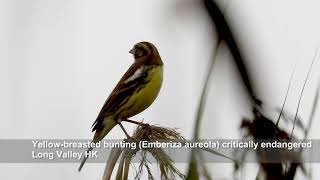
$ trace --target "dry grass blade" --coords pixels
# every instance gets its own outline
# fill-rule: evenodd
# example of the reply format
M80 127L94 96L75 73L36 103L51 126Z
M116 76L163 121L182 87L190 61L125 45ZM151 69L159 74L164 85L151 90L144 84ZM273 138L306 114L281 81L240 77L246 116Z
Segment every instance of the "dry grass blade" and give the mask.
M174 163L170 157L160 148L155 148L135 149L127 148L122 150L118 149L113 149L109 157L107 165L105 171L104 176L104 180L109 180L115 165L122 151L122 155L116 176L116 180L127 180L128 178L129 167L132 159L138 154L140 155L140 159L139 168L135 176L135 179L140 179L143 173L144 168L146 168L148 175L148 179L151 180L157 179L153 175L147 159L147 154L150 153L157 162L160 170L161 179L173 179L177 176L184 179L184 175L174 166ZM167 140L184 141L184 138L174 129L151 125L146 124L138 126L133 135L132 139L126 140L134 143L138 143L141 141L146 141L153 142L159 140Z
M121 153L122 153L122 149L118 148L115 148L111 150L107 163L105 169L103 177L103 180L110 180L110 178L111 176L116 163L119 158Z
M125 155L127 151L128 150L124 150L124 151L119 164L117 173L116 178L116 180L121 180L123 179L122 175L123 176L124 165L126 157L126 155Z
M161 177L162 180L173 179L175 179L175 175L177 175L181 178L182 178L186 177L173 165L173 161L172 160L163 150L158 148L156 148L148 150L157 161L159 166Z
M285 98L279 114L276 124L277 127L278 125L283 112L287 99L288 95L291 85L291 84L293 77L296 67L296 63L295 66L291 74L290 80L287 88Z
M294 119L295 114L290 113L284 110L282 112L282 117L285 123L292 123L293 125ZM303 130L305 130L305 128L302 122L303 122L301 117L299 117L299 114L296 119L295 125ZM281 111L281 109L280 108L276 108L276 111L280 113Z
M307 139L308 134L310 130L311 126L313 122L314 117L316 110L316 109L318 105L320 90L320 83L319 83L317 88L316 93L313 104L311 113L310 117L309 122L305 131L305 135L304 139Z
M305 135L304 140L306 140L311 127L313 121L316 108L317 108L319 96L320 90L320 83L317 88L316 93L313 104L311 114L310 116L308 125L305 131ZM306 174L307 174L305 169L303 168L305 167L301 164L293 163L286 174L287 179L293 179L294 177L298 166L300 165L303 173ZM303 149L301 149L300 152L301 155Z
M311 114L310 116L308 125L306 129L305 130L305 135L304 140L306 140L312 124L313 123L314 115L316 111L317 105L318 107L318 102L320 90L320 83L317 88L315 97L313 103ZM296 173L297 167L300 165L301 168L303 173L306 174L307 174L305 169L304 168L303 164L293 163L292 164L287 173L286 174L287 179L293 179ZM301 149L300 152L301 155L303 149Z
M219 152L209 148L202 148L201 150L205 151L218 156L228 159L234 162L235 163L237 163L237 161L232 158L225 155Z
M314 57L310 66L309 69L306 79L305 79L303 87L300 95L298 104L295 116L294 122L291 133L291 137L292 137L295 125L295 123L297 119L299 108L301 101L304 89L306 85L308 78L317 55L318 49L317 49L315 53ZM304 140L306 140L310 129L312 124L315 112L316 106L317 108L319 93L319 84L316 91L316 96L314 99L313 105L307 128L305 130L305 135ZM289 169L286 173L286 176L288 180L290 180L294 178L296 173L297 168L300 164L300 166L304 174L306 174L306 170L305 170L303 165L301 164L296 163L292 163L291 167ZM300 151L300 155L302 152L302 148Z
M128 179L129 168L130 162L131 164L132 155L127 157L126 156L125 162L123 175L123 179L126 180Z
M317 49L314 56L311 64L309 68L308 73L304 82L302 90L300 95L298 104L294 120L294 122L291 133L290 137L292 137L295 126L295 123L298 115L299 109L301 102L302 97L307 81L310 74L311 70L316 58L318 51L318 49Z
M141 153L141 157L138 171L135 177L135 179L140 179L140 178L142 174L144 166L147 169L148 177L149 180L153 180L155 179L148 164L147 159L147 151L142 151Z
M174 129L151 125L145 124L147 125L138 126L133 135L132 138L138 141L143 140L184 140L184 137Z
M147 170L149 180L154 179L154 177L148 164L147 157L146 157L148 152L149 153L154 157L158 164L160 171L161 179L175 179L176 175L184 179L184 175L173 165L174 163L170 157L160 148L150 148L146 149L142 149L141 156L141 158L138 173L137 172L136 178L140 178L144 166ZM139 141L142 140L147 140L151 142L159 140L177 140L179 141L184 140L183 136L182 136L174 129L150 125L145 125L147 126L139 126L134 133L133 138Z

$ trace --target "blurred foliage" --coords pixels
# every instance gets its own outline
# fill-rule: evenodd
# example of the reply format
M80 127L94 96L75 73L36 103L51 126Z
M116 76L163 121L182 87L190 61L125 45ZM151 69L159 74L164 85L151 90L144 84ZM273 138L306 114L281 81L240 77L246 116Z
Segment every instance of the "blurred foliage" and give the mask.
M296 125L302 129L305 133L305 138L306 138L312 123L316 106L318 101L319 91L318 87L316 97L314 100L311 116L307 128L304 127L301 120L298 116L299 107L303 92L302 90L299 100L297 110L294 119L292 120L286 115L289 113L284 113L284 108L294 72L292 73L284 102L282 107L279 111L279 116L275 123L270 119L261 113L263 103L257 97L255 89L252 85L251 79L247 70L247 62L244 54L235 38L231 27L227 21L216 0L203 0L205 9L208 13L214 25L218 39L217 42L213 42L215 45L215 55L220 47L221 42L225 43L231 54L236 65L243 83L245 85L253 111L254 118L250 119L244 118L241 123L241 128L247 130L247 137L251 137L256 140L263 139L279 139L291 141L293 136L293 131ZM257 150L257 155L260 159L259 163L265 175L267 180L278 179L284 179L286 180L293 179L296 173L297 167L301 167L302 171L305 172L304 167L299 163L292 163L284 161L283 163L263 163L269 159L267 152ZM195 129L193 138L196 142L199 138L200 126L202 122L202 114L205 107L205 104L207 92L210 87L209 80L212 73L215 57L211 61L201 95L199 102L197 114L195 120ZM187 180L196 180L203 176L207 179L212 179L208 173L200 173L201 168L205 172L207 172L205 166L199 166L199 153L192 151L189 162L189 166L187 176ZM279 128L278 124L282 116L288 122L292 121L293 123L291 135L284 130ZM288 156L293 159L299 160L301 154L293 154L283 150L278 151L279 158L286 157ZM314 57L302 89L304 89L312 66L315 58ZM236 170L241 168L241 164L235 163ZM244 160L243 156L240 160Z

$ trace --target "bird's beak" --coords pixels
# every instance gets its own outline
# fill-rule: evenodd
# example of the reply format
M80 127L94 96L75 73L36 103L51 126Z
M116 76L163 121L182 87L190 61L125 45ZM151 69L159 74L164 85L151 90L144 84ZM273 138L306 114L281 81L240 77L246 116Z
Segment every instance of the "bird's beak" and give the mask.
M134 54L135 53L135 49L134 48L130 50L129 53Z

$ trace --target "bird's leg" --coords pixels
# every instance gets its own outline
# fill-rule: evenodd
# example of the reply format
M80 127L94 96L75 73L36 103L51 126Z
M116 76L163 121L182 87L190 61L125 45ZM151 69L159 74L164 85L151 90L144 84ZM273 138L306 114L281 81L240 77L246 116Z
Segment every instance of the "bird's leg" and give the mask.
M117 119L117 122L125 134L128 139L131 139L130 135L129 135L121 123L121 122L120 118L118 121Z
M136 124L140 126L144 126L148 124L146 123L140 122L128 119L123 119L122 121L128 122L131 123Z

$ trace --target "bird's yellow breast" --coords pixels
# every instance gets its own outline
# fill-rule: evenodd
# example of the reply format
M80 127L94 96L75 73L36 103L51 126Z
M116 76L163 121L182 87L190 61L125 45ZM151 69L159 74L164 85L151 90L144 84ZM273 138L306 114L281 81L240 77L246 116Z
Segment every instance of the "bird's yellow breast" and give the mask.
M128 118L133 116L143 111L151 105L157 97L161 87L163 78L163 67L162 65L158 65L153 68L150 69L147 76L145 80L146 84L142 85L143 87L139 89L139 88L136 89L132 96L130 96L127 102L118 112L121 112L117 115L121 118Z

